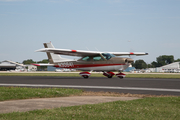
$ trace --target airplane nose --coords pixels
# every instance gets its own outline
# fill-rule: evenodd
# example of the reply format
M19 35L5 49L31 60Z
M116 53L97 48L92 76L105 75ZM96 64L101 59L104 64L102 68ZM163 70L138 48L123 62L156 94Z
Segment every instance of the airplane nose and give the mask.
M125 61L125 62L132 63L134 60L130 58L127 58Z

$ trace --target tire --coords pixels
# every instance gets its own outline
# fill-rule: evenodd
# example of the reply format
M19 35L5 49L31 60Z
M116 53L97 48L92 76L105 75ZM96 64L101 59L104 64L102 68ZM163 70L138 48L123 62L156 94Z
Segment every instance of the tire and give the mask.
M86 79L90 77L88 76L82 76Z
M108 76L108 78L112 78L112 76Z
M123 77L121 76L118 77L121 79L123 79Z

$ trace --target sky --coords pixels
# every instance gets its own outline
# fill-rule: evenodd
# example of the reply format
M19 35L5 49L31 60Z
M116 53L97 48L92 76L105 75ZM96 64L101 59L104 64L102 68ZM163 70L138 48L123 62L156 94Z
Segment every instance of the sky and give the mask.
M34 51L43 48L43 43L51 41L56 48L63 49L88 50L94 51L111 52L146 52L150 54L147 56L139 56L133 57L134 60L143 59L145 62L150 63L156 61L156 57L163 55L174 55L175 60L176 59L180 58L180 0L0 0L0 61L6 60L10 60L21 63L23 60L32 59L35 61L39 61L47 58L46 54L41 52L36 52Z

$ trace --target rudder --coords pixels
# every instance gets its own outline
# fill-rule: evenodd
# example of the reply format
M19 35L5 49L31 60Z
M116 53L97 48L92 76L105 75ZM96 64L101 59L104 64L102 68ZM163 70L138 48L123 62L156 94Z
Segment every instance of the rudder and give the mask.
M59 62L68 61L69 59L62 58L61 56L53 53L47 52L46 51L49 61L49 63L52 64ZM53 44L51 42L49 43L43 43L45 48L54 48Z

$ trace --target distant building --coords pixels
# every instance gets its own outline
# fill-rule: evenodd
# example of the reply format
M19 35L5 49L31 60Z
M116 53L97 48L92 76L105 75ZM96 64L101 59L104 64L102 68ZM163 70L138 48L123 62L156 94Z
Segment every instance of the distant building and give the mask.
M135 69L135 67L128 67L128 68L123 71L125 72L129 72Z
M175 62L161 67L159 68L159 72L180 72L180 62Z
M36 71L37 70L37 66L31 65L26 65L11 61L7 60L0 62L0 71L7 71L11 70L20 71Z
M159 67L155 68L149 68L150 71L151 69L151 72L180 72L180 62L175 62L173 63Z
M31 65L26 65L27 70L30 71L37 71L37 66Z
M175 62L170 64L160 67L163 69L180 69L180 62Z
M14 70L17 69L25 69L26 66L25 65L14 62L12 61L7 60L0 62L0 71Z
M55 71L56 69L56 67L51 66L47 66L47 71Z

